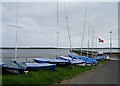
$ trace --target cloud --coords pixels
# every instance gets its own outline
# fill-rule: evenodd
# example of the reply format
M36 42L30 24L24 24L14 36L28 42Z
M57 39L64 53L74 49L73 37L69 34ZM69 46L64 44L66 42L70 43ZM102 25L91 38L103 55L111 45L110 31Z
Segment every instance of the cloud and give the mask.
M0 46L2 46L2 14L0 14ZM0 13L2 13L2 3L0 3Z
M70 32L72 43L72 47L81 47L81 43L83 32L84 18L86 5L88 7L86 25L84 44L84 47L87 47L88 34L88 30L89 20L90 19L91 28L90 29L90 40L91 42L92 28L96 27L95 28L95 36L103 38L105 40L105 44L104 42L103 46L98 46L101 47L109 47L109 33L112 29L113 33L113 40L114 47L117 47L118 39L117 41L118 36L117 29L118 31L117 24L117 18L118 20L117 13L117 3L110 2L106 3L94 2L88 2L84 3L80 2L74 3L76 2L68 2L70 3L66 3L66 7L68 19L69 26L70 28ZM57 25L56 19L57 15L56 10L57 12L56 3L54 2L28 2L22 2L20 3L19 4L19 25L24 28L23 29L19 29L19 33L18 37L19 41L18 45L21 46L51 46L56 47L57 37L56 31L57 31ZM2 6L2 15L3 13L2 19L3 27L2 31L3 35L2 40L3 46L15 46L15 38L16 28L9 27L9 24L15 25L16 15L16 3L12 2L4 2ZM69 43L67 29L65 16L64 9L64 3L60 2L59 5L59 31L59 47L69 47ZM94 21L94 17L95 19L95 24Z

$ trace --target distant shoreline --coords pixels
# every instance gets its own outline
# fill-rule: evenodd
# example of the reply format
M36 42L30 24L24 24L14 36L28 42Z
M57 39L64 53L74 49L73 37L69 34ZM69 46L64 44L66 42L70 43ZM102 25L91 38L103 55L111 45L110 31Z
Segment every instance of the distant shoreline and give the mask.
M49 48L43 48L37 47L39 48L35 47L25 48L18 47L17 49L58 49L56 48L51 48L53 47ZM111 49L109 48L88 48L91 49ZM1 49L15 49L15 48L3 47L5 48L0 48ZM69 48L57 48L60 49L71 49ZM74 49L82 49L80 48L71 48ZM111 48L114 49L120 49L120 48ZM89 49L87 48L81 48L84 49Z

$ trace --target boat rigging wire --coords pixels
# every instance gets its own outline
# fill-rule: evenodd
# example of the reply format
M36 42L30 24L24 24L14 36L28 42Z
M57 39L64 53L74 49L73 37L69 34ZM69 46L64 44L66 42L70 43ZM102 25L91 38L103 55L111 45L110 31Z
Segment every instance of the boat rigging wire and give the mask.
M72 47L71 42L72 44L71 39L70 33L68 20L67 13L65 5L65 0L64 2L64 8L66 20L67 28L68 35L70 46L71 54L72 56Z
M86 22L87 12L87 7L86 7L84 20L84 25L82 38L81 51L81 57L82 55L82 51L84 38L85 30L86 26Z

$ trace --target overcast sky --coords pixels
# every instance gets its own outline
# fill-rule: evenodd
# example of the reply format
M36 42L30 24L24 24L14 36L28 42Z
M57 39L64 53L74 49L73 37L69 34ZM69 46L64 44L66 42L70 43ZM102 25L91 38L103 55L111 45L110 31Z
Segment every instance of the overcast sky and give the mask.
M100 47L109 47L110 31L112 31L112 46L114 47L118 47L118 3L116 2L67 2L66 5L67 14L68 18L68 21L70 32L72 44L72 47L81 47L82 35L83 35L84 19L86 6L88 8L87 11L87 17L86 22L87 22L85 30L85 35L84 40L83 47L87 47L88 35L89 32L90 36L89 35L90 42L90 48L92 44L92 29L95 28L95 37L99 37L103 39L105 43L98 43L98 40L97 42L97 46ZM57 12L57 7L55 2L20 2L19 5L19 26L24 27L21 29L19 29L18 40L18 46L21 47L56 47L57 39L57 33L56 35L57 29L57 18L56 20ZM8 25L15 25L16 17L16 3L12 2L3 2L2 5L2 29L0 26L0 30L2 33L2 40L0 38L0 41L2 41L2 45L4 47L14 47L15 45L15 36L16 28L11 27ZM58 9L59 13L58 18L59 16L59 38L59 47L69 47L69 42L68 38L66 21L65 16L64 7L64 3L59 1L58 5ZM90 20L91 28L90 26L90 30L88 33L89 19ZM92 45L96 45L96 40L94 40L94 44Z

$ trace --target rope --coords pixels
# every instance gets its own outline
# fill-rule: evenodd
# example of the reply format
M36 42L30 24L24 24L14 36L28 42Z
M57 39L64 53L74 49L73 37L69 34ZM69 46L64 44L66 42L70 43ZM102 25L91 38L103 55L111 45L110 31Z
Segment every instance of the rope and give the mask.
M72 56L72 52L71 39L69 27L68 20L67 13L65 5L65 1L64 0L64 5L65 13L66 21L68 34L69 41L70 45L71 54Z
M82 50L83 46L84 36L86 26L86 22L87 10L87 6L86 8L84 21L84 26L82 39L81 50L81 57L82 55Z

